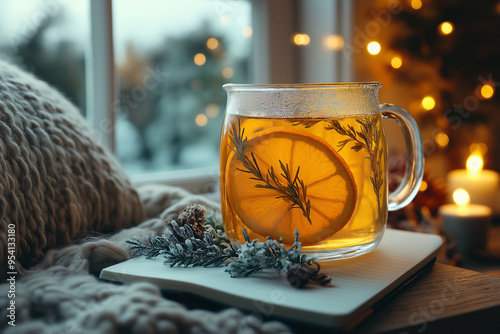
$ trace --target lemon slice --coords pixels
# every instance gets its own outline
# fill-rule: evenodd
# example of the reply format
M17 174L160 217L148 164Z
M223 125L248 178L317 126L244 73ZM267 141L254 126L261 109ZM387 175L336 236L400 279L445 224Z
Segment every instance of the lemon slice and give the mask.
M265 176L272 166L281 184L286 185L287 183L281 173L280 160L284 165L288 164L292 176L300 169L298 178L303 181L307 189L306 197L311 202L310 223L300 208L291 208L292 203L276 190L258 187L264 182L253 179L253 175L242 171L246 169L233 152L229 155L226 170L227 197L233 209L245 225L255 233L277 239L281 237L285 243L292 244L295 237L294 230L300 230L300 240L303 245L312 245L336 233L346 225L354 211L357 198L357 190L352 173L343 158L326 141L319 137L301 130L286 128L272 128L260 132L247 140L245 155L249 157L253 153L261 172Z

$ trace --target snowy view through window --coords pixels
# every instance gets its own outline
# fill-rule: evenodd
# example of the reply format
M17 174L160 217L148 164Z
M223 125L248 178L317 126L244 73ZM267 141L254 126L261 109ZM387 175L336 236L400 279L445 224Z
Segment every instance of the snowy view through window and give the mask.
M226 97L221 85L230 82L244 83L248 81L248 64L251 51L251 8L249 3L244 1L211 1L207 0L171 1L138 1L125 0L114 2L114 16L115 56L119 75L120 103L117 118L117 152L120 159L130 172L139 172L147 170L169 170L218 166L219 137Z
M118 87L116 125L116 154L129 174L151 171L163 171L218 166L219 136L226 98L221 86L227 82L244 83L248 82L252 35L250 2L240 0L185 0L181 1L147 0L113 0L113 25L115 62ZM0 5L0 57L20 65L59 90L85 114L86 103L85 84L85 68L89 34L90 20L87 0L1 0Z

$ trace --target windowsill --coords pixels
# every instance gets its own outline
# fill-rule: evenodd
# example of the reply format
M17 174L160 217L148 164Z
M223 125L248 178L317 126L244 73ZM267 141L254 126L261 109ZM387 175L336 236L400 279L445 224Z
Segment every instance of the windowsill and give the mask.
M200 168L175 171L164 171L130 175L132 183L135 187L147 184L162 184L180 187L185 189L193 193L212 193L218 190L219 182L219 169L215 167L208 167L204 168Z

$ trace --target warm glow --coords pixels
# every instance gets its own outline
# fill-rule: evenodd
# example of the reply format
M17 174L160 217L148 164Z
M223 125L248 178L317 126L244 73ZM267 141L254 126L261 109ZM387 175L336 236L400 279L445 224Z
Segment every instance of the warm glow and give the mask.
M198 126L202 127L206 125L208 121L207 116L204 114L198 114L195 119L195 122Z
M436 143L442 148L446 147L448 145L449 141L449 137L446 133L442 132L440 132L436 134L435 139Z
M475 175L477 174L482 170L483 166L483 160L480 154L471 154L467 160L466 164L467 170L471 175Z
M209 103L211 104L208 104L205 111L207 116L210 118L215 118L218 116L219 112L219 107L218 105L214 103Z
M243 36L248 38L252 36L253 31L251 27L250 26L246 26L244 27L242 32Z
M423 98L421 104L424 109L428 111L433 109L435 106L435 100L431 96L427 96Z
M208 48L212 50L217 48L219 44L219 42L216 38L212 37L208 39L206 44Z
M341 35L327 35L323 40L323 46L327 49L333 50L337 51L342 49L344 44L344 41Z
M310 43L310 39L309 35L305 34L298 33L293 36L293 42L295 45L299 45L304 46L309 44Z
M421 8L422 7L422 3L421 0L411 0L410 4L412 8L417 10Z
M486 154L488 150L488 148L486 144L484 143L474 143L470 145L469 150L472 153L478 153L482 155Z
M420 192L424 192L426 189L427 191L428 185L426 181L422 181L419 189Z
M453 194L453 199L456 204L460 206L467 205L470 201L470 197L468 193L465 189L461 188L456 189Z
M234 73L233 69L230 67L224 67L222 71L222 74L224 78L228 79L232 77Z
M224 15L220 18L221 24L227 26L231 24L232 20L231 16L230 16L226 14L227 15Z
M439 25L439 30L441 34L446 35L450 34L452 33L454 29L454 25L450 22L446 21Z
M494 94L494 90L493 86L489 85L490 84L486 84L482 86L480 91L483 98L487 99L491 98Z
M205 64L206 60L206 56L204 54L200 53L199 53L195 55L194 59L194 63L199 66L201 66Z
M391 66L396 69L399 69L402 65L402 59L400 57L396 56L391 59Z
M379 43L374 41L372 42L371 42L367 45L367 49L369 53L373 55L377 55L381 51L381 47Z

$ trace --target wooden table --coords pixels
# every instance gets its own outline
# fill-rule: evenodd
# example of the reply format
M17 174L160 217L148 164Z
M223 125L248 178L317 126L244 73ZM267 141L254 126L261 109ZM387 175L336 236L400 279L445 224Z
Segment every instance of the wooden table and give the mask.
M500 278L481 273L441 264L437 264L429 272L405 290L386 306L374 314L358 327L353 333L359 334L364 333L494 333L500 333Z
M474 333L485 333L500 334L500 277L493 276L442 264L435 264L432 269L403 290L385 306L380 309L370 316L350 333L355 334L379 333L390 334L437 333L441 334ZM331 331L303 326L295 324L289 324L295 333L333 333Z

